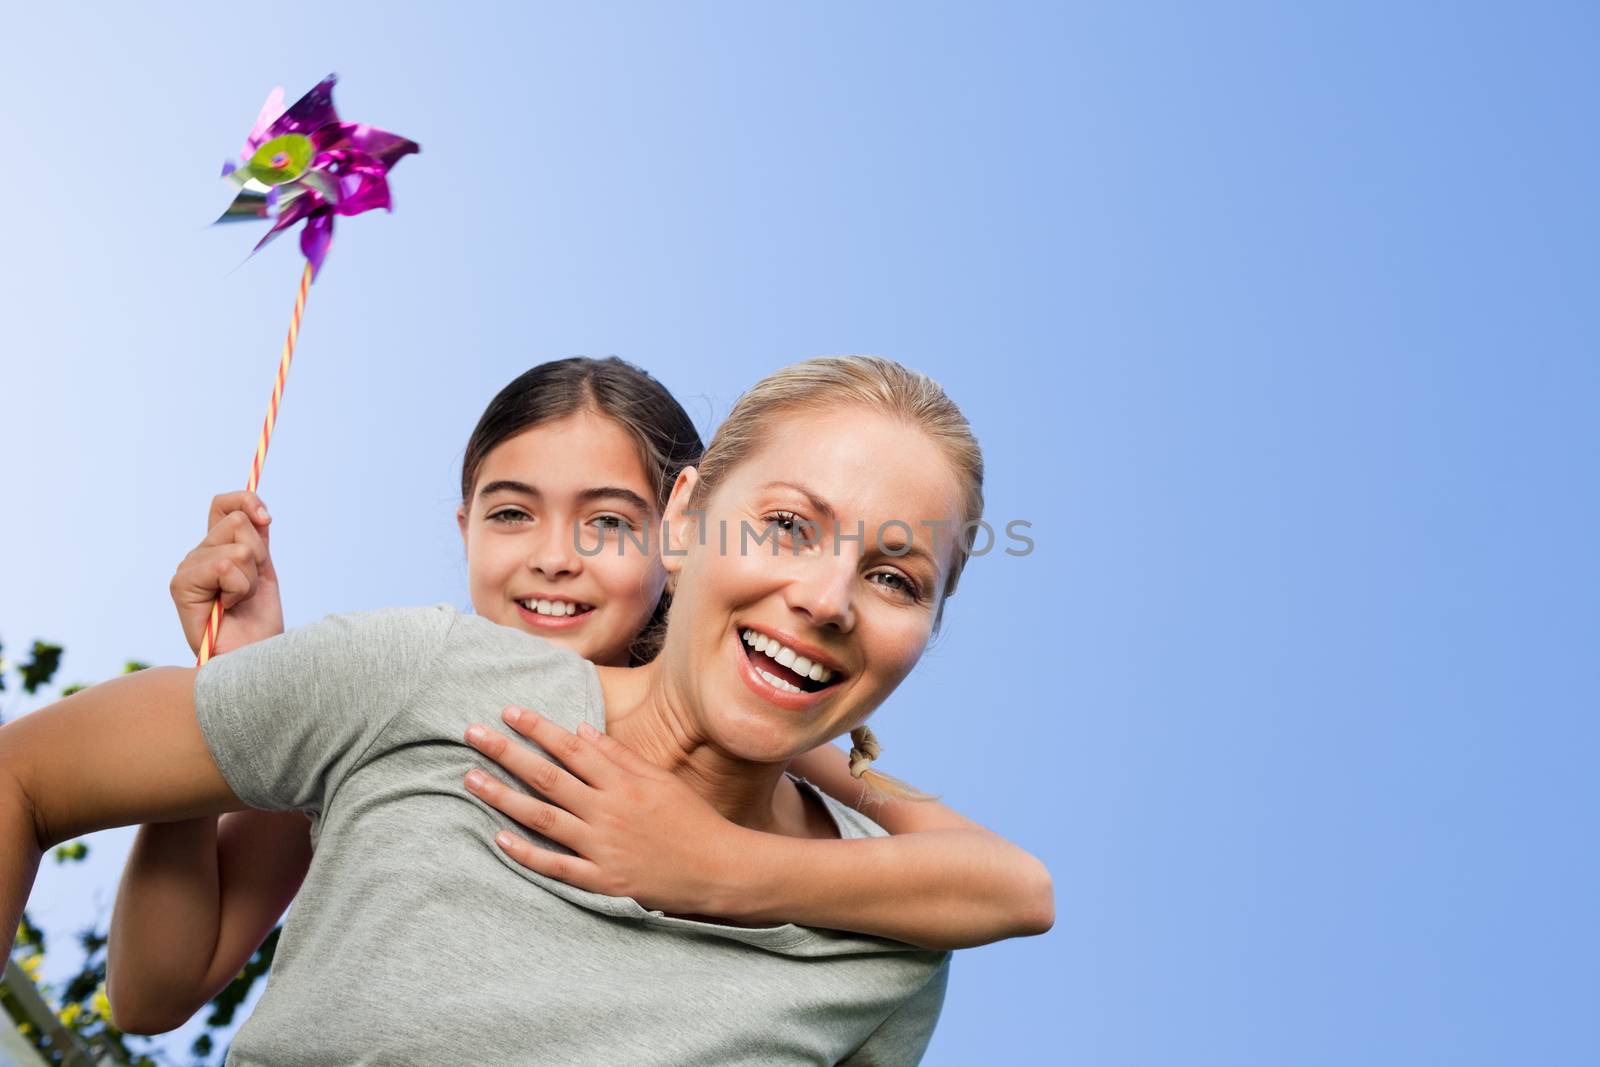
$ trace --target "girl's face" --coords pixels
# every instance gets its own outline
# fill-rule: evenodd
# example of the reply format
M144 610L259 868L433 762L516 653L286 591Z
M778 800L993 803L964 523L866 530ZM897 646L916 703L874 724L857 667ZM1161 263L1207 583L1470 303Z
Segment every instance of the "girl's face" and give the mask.
M478 472L472 498L457 511L466 550L471 600L476 613L497 623L538 634L601 665L627 665L630 645L651 618L666 581L657 543L655 491L631 437L612 419L592 412L581 412L522 431L491 450Z
M663 563L680 574L662 660L672 687L708 739L730 755L763 763L783 761L859 726L913 668L929 639L949 566L961 499L957 478L938 446L923 432L871 411L853 408L823 415L793 414L776 419L761 450L731 470L707 502L699 526L685 510L696 473L687 470L675 486L668 512L673 546Z

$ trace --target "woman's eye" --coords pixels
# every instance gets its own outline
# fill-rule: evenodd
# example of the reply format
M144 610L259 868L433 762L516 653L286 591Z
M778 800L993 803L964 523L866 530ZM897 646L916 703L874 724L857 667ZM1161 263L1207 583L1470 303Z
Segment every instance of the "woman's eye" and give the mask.
M591 519L591 523L602 530L619 530L625 528L632 528L632 524L626 519L620 516L612 515L601 515Z
M915 581L907 576L897 572L877 572L869 576L869 580L874 580L896 594L912 600L919 600L921 596L920 588Z
M491 522L509 524L530 520L532 516L521 508L508 507L492 513L487 516L487 521Z
M775 526L787 533L793 532L800 521L799 516L791 512L774 512L763 517L769 526Z

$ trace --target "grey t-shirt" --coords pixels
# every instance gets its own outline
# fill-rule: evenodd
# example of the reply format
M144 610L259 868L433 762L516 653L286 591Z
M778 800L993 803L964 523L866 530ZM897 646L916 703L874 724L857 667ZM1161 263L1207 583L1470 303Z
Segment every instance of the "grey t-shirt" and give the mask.
M259 809L303 809L312 816L316 856L283 933L267 988L228 1056L231 1065L448 1063L598 1065L830 1064L911 1065L920 1062L942 1005L951 953L921 950L896 941L788 924L754 929L670 917L625 898L590 893L520 867L499 853L491 838L502 827L526 832L464 790L463 777L474 765L507 778L461 740L469 723L498 725L500 708L516 702L571 730L584 720L604 731L604 710L596 670L579 656L536 637L442 607L337 616L211 660L197 675L196 704L201 729L223 775L242 800ZM828 808L843 839L886 835L879 825L796 778Z

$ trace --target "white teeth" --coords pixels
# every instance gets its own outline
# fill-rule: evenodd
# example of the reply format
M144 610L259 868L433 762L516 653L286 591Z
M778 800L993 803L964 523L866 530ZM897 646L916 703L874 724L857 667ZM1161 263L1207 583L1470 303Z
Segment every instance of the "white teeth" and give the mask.
M819 663L799 655L779 642L759 632L747 629L742 634L743 640L757 652L762 653L794 671L798 675L827 684L832 680L835 672ZM770 676L756 668L765 678Z
M803 692L799 688L763 670L757 668L757 672L766 680L775 687L785 691L796 693Z
M541 598L534 598L517 602L528 610L538 614L553 617L564 617L578 614L588 606L562 601L552 600Z

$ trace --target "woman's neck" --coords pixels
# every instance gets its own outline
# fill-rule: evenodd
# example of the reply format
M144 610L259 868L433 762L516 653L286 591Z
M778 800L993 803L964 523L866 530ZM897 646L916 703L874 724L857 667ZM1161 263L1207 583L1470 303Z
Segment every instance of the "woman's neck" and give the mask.
M605 707L606 732L648 761L667 770L684 781L728 820L747 828L768 832L796 834L795 816L804 812L791 797L779 794L787 765L753 762L728 755L709 743L691 716L685 713L685 703L675 692L659 660L642 667L627 669L597 668Z

